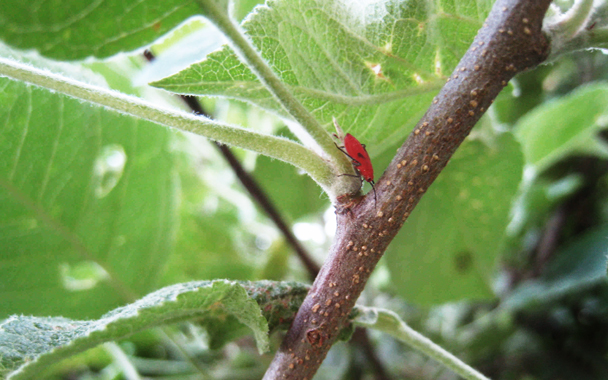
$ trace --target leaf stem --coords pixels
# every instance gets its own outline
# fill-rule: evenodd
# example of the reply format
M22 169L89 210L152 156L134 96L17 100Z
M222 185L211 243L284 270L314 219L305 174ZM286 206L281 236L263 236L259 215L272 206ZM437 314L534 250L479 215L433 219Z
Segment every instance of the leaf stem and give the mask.
M556 29L562 39L567 41L573 39L587 23L592 13L594 0L579 0L572 6L564 16L565 17L555 25L548 27L551 29Z
M152 104L141 99L81 82L8 59L0 58L0 75L26 82L80 99L110 108L114 110L177 129L198 134L220 142L250 150L287 162L305 171L322 187L328 191L334 177L327 162L311 150L299 144L284 138L262 134L234 126Z
M105 349L107 350L114 359L114 362L117 363L125 379L130 380L142 380L142 378L139 374L136 368L134 367L129 358L125 353L115 342L109 342L104 344Z
M375 308L357 307L362 314L353 321L356 325L372 328L386 333L403 342L434 359L461 376L465 379L470 380L489 380L488 378L421 334L410 327L393 311Z
M257 51L241 30L230 18L227 12L223 9L213 0L197 0L205 14L230 41L233 49L248 65L251 69L291 116L308 132L325 153L332 157L339 163L341 170L350 170L350 164L335 148L334 143L330 135L294 96L287 87Z

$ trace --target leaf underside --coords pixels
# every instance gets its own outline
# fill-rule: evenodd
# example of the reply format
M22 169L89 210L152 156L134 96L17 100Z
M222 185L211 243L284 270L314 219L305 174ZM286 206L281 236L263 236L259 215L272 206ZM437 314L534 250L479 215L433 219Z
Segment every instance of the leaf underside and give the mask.
M441 1L392 1L368 5L346 4L335 1L304 0L297 3L279 0L273 0L256 8L242 25L250 38L270 65L307 109L323 124L330 128L332 117L336 117L345 129L367 145L372 156L379 154L397 139L401 141L412 128L466 50L490 9L493 1L461 2ZM152 85L182 94L213 95L244 100L281 115L285 113L276 100L227 46L207 56L205 60Z
M0 325L0 366L5 372L16 370L8 377L13 380L35 379L51 364L104 342L123 339L139 331L152 327L189 320L194 320L206 328L210 336L210 347L216 348L249 331L253 332L260 353L269 350L268 332L276 328L286 328L290 322L307 292L307 287L293 283L263 281L255 283L240 283L223 280L193 282L169 286L153 293L129 305L116 309L97 320L79 321L57 318L13 316Z

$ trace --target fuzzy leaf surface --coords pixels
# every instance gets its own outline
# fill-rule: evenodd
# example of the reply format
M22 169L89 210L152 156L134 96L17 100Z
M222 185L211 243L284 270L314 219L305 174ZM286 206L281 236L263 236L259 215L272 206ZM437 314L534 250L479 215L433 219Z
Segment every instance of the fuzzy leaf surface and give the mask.
M56 318L13 316L0 325L0 367L7 371L16 370L8 378L12 380L35 379L50 365L101 343L125 338L139 331L161 325L194 319L209 330L212 345L216 347L241 335L248 329L253 332L260 352L265 352L269 349L268 334L269 328L285 327L307 292L307 288L293 283L275 283L266 281L242 284L223 280L178 284L161 289L129 305L116 309L97 320L81 321Z
M367 4L312 0L293 1L273 0L254 10L243 24L243 28L269 64L307 109L322 123L332 130L331 121L334 115L346 130L367 144L373 156L397 139L403 139L428 106L434 96L466 50L485 18L493 2L489 0L429 1L390 1ZM158 87L182 94L216 95L244 100L283 115L282 107L228 47L224 47L204 60L177 74L154 83Z
M171 254L176 231L179 202L179 184L175 171L175 154L172 150L174 134L149 122L139 120L22 83L0 78L0 223L3 227L0 255L0 319L14 313L61 316L72 318L95 318L140 294L145 294L158 287L158 278Z

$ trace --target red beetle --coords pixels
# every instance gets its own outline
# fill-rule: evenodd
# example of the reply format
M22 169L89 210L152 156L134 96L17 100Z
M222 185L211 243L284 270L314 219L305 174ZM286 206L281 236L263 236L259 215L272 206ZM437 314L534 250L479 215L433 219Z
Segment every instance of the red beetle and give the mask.
M344 145L344 150L336 144L336 147L351 159L354 168L357 173L360 176L371 185L374 192L375 203L377 200L374 184L375 186L374 178L373 167L369 156L365 148L365 145L361 144L355 137L348 133L347 133L343 139ZM338 131L341 132L335 118L334 123Z
M374 178L373 167L369 156L365 148L365 145L361 144L355 137L348 133L347 133L344 139L344 145L347 155L351 158L353 165L359 174L368 182L373 186L374 184Z

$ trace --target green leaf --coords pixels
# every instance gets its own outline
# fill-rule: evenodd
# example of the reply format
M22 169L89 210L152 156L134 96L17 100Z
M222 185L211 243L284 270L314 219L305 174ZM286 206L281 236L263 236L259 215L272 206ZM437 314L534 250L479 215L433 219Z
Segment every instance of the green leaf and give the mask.
M587 233L572 242L556 253L555 258L550 262L540 278L524 282L514 289L507 299L503 301L502 307L510 309L518 309L547 303L567 294L585 289L590 286L606 281L607 258L606 253L606 237L608 233L608 226L602 226Z
M515 128L517 138L521 142L527 162L535 167L540 171L547 168L570 154L579 153L595 154L601 157L608 157L608 148L597 135L598 131L605 126L608 107L608 83L599 83L583 87L564 97L541 105L522 118Z
M43 55L58 59L78 59L93 55L100 57L106 57L127 50L133 50L151 42L194 13L197 8L194 2L169 1L121 2L111 0L92 3L77 1L53 1L36 4L7 0L0 5L0 37L8 43L22 49L35 48Z
M172 251L179 203L179 183L174 170L173 135L166 129L98 107L94 107L40 88L0 78L0 223L3 227L0 255L0 288L1 318L13 313L65 316L75 318L97 317L139 294L145 294L158 286L159 275Z
M466 298L485 299L494 297L490 285L493 265L507 225L510 208L522 176L523 160L519 145L510 133L504 133L486 144L480 140L468 140L461 146L437 180L433 183L387 251L388 266L396 292L409 301L427 305Z
M492 1L458 1L454 2L388 1L366 6L335 1L306 0L297 2L280 0L273 0L258 8L244 21L243 27L262 55L305 107L322 123L329 127L333 116L337 117L344 128L365 142L373 155L397 139L403 139L428 106L433 97L466 50L491 7ZM242 64L230 49L225 48L209 55L206 60L152 85L179 93L226 96L251 102L271 111L282 113L282 108L248 68Z
M256 248L253 248L255 236L246 230L246 224L239 219L236 211L221 200L219 207L213 211L202 210L200 204L185 203L182 208L181 223L176 242L176 252L180 253L171 256L161 282L165 285L199 279L208 279L223 278L237 280L246 280L253 279L255 266L252 260ZM250 239L243 242L242 239Z
M268 328L284 327L290 322L307 292L307 288L293 283L274 283L265 281L257 283L239 283L222 280L212 282L204 281L173 285L150 294L134 303L114 310L98 320L78 321L61 318L49 318L13 316L0 325L0 364L6 370L16 370L8 377L12 380L35 379L50 365L102 343L125 338L141 330L166 324L195 319L206 327L212 338L212 345L216 347L241 335L245 326L253 332L260 353L269 350Z
M189 18L203 13L197 1L189 0L171 0L167 1L157 0L135 1L100 0L95 2L84 2L76 0L59 1L57 0L36 4L11 0L0 2L0 38L8 44L21 49L34 49L46 57L62 60L75 60L92 56L103 58L122 52L135 50L153 42ZM236 9L241 16L250 11L255 4L250 0L236 1ZM211 0L225 9L228 5L228 0Z
M300 218L310 214L317 213L329 207L329 203L326 195L322 193L321 189L307 176L300 172L295 168L277 160L273 160L265 156L257 156L255 172L254 170L253 174L257 181L262 185L264 190L279 210L293 222Z
M10 45L23 49L34 48L47 57L65 60L81 59L90 56L107 57L123 51L134 50L152 42L189 17L201 12L193 0L162 0L132 1L103 0L92 2L85 2L77 0L43 2L38 4L13 0L6 0L0 3L0 37Z

